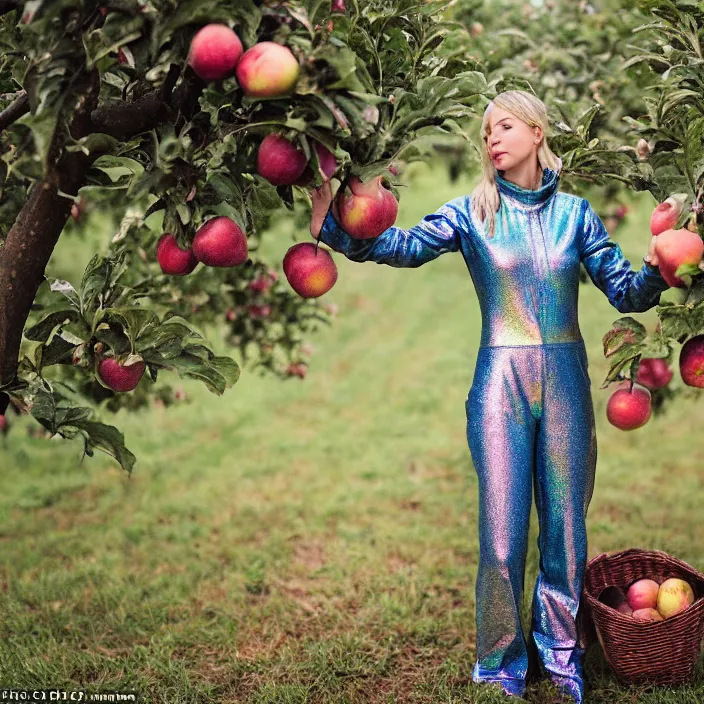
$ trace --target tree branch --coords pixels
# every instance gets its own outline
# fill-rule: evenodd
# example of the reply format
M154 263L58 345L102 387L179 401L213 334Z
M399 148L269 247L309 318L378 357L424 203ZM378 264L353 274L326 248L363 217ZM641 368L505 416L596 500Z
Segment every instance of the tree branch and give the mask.
M175 117L180 113L190 116L196 111L200 94L206 84L188 67L180 85L174 91L173 86L178 75L170 71L163 88L152 90L133 102L114 100L105 101L91 113L92 131L107 134L122 141L126 141Z
M25 114L30 111L29 101L27 93L23 91L11 104L0 113L0 131L4 131L6 129L14 122Z

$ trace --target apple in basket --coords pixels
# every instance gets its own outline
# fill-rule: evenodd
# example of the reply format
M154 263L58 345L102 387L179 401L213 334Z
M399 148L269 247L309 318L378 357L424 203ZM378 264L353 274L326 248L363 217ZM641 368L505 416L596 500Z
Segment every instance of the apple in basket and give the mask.
M659 588L659 584L655 581L651 579L640 579L635 582L628 588L627 595L627 600L633 611L650 608L655 609L657 606L657 601Z
M641 608L633 611L632 616L635 620L652 622L664 620L663 616L654 608Z
M664 618L668 618L688 608L694 601L694 593L692 588L686 581L675 578L671 578L666 580L660 585L657 597L657 610Z

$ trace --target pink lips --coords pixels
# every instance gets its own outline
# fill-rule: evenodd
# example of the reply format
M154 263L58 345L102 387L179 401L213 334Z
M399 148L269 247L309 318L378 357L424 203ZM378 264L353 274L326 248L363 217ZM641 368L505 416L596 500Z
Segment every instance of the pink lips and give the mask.
M505 152L503 152L496 154L493 158L494 160L498 160L497 159L505 154Z

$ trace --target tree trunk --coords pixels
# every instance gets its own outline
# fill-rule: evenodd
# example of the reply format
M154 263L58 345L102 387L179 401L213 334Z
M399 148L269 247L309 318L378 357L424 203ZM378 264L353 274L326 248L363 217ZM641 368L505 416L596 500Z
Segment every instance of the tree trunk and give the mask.
M8 234L0 253L0 388L15 381L23 330L38 289L44 277L45 269L70 213L72 202L68 197L58 195L58 191L75 196L79 188L85 184L87 173L95 156L87 156L81 152L64 152L61 134L57 131L50 152L46 177L34 185ZM99 90L99 77L96 71L82 80L76 95L70 130L73 139L79 139L91 132L90 114L97 102Z

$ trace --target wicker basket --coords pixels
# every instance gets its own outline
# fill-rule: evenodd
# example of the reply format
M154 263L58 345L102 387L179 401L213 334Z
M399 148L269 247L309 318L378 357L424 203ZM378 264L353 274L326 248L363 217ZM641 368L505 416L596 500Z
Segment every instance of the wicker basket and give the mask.
M704 632L704 575L686 563L663 552L630 549L621 552L598 555L587 563L585 572L584 593L590 615L606 658L617 676L626 683L683 684L692 680ZM694 603L684 611L663 621L641 622L615 610L598 601L598 596L606 587L617 586L625 590L637 579L648 578L660 583L671 577L683 578L692 586L695 597Z

